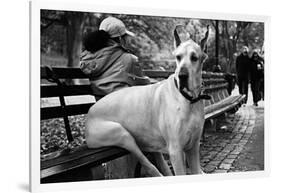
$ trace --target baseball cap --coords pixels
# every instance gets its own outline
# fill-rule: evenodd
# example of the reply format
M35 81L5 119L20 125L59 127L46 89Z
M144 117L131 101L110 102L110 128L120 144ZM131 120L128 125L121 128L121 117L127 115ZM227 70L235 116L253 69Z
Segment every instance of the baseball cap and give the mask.
M127 30L124 23L120 20L114 17L108 17L102 21L100 25L99 30L103 30L107 32L110 36L112 38L118 37L122 36L126 34L131 36L135 36L135 34L134 33Z

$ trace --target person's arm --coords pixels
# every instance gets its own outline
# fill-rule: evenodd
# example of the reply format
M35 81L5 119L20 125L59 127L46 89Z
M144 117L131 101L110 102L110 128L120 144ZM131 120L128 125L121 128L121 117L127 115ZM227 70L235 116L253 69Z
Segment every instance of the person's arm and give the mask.
M239 62L239 55L236 59L236 72L238 75Z
M91 53L87 52L89 51L85 51L81 54L80 61L80 68L82 72L88 76L99 76L103 71L104 66L102 64L98 63L91 57Z
M137 85L144 85L151 84L151 81L149 77L145 76L144 75L142 69L142 68L139 63L137 57L131 54L126 56L128 57L127 58L125 62L127 62L128 70L127 68L129 77L133 79L136 86Z
M239 55L236 59L236 67L235 65L236 69L236 78L238 81L239 77L239 61L240 63L239 59Z
M79 64L80 64L79 66L82 72L88 76L90 76L92 73L96 68L96 64L95 62L90 60L88 57L90 53L91 52L85 51L81 53L80 60Z
M94 70L96 66L95 63L89 62L80 62L80 68L84 74L88 75L89 76L91 75Z
M140 76L134 76L133 78L135 81L136 85L147 85L152 83L152 79L151 81L150 78L146 76L138 77Z

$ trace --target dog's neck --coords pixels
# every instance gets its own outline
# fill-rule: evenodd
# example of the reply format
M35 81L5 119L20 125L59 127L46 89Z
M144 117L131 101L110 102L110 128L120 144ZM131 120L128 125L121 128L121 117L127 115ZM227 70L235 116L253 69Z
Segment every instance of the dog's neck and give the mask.
M208 95L199 93L199 95L195 98L191 96L186 92L185 93L184 89L179 88L179 86L175 78L174 77L174 82L176 87L183 96L183 97L189 101L190 101L191 104L195 103L201 100L209 100L212 98Z

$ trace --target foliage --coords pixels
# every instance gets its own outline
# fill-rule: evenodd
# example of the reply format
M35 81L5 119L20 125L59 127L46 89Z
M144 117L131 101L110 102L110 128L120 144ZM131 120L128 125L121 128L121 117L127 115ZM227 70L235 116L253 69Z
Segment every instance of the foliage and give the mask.
M208 52L209 58L204 66L204 70L212 70L215 63L215 47L219 46L219 62L224 71L235 71L234 67L235 59L242 45L247 45L251 48L262 48L264 39L264 27L263 23L257 23L237 21L219 21L219 30L216 32L214 20L210 20L183 18L135 15L92 13L72 12L48 10L41 10L41 51L43 55L54 56L58 55L70 59L69 55L75 55L71 65L68 62L68 66L78 66L77 59L81 50L81 46L78 41L75 49L70 52L68 47L76 46L69 43L74 40L74 37L79 36L88 31L97 30L100 23L103 19L109 16L113 16L122 20L130 31L133 31L137 36L131 39L131 48L143 64L145 68L159 68L156 66L161 66L165 69L173 69L174 65L174 59L172 52L174 48L173 39L173 30L177 24L182 24L184 33L188 32L191 38L199 42L205 32L207 24L211 26L210 36L208 46ZM74 31L80 29L81 33L78 33L70 39L68 31L72 27ZM215 33L219 34L219 45L215 44ZM73 28L76 20L76 25L82 28Z
M85 143L85 138L84 133L85 129L84 125L85 121L85 115L80 115L78 116L73 116L69 117L70 125L72 133L74 140L71 144L69 144L67 139L63 119L58 119L60 118L54 119L43 120L42 119L40 129L41 127L41 133L40 150L42 157L46 154L56 151L65 149L66 148L74 148L79 146Z

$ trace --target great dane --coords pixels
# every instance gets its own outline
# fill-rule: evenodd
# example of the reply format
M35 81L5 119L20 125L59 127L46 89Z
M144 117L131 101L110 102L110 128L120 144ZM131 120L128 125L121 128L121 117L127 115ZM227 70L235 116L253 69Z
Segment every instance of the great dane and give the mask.
M209 28L202 41L200 46L191 39L182 42L176 28L174 32L175 43L176 47L173 54L175 55L177 66L174 74L167 79L155 84L144 86L139 86L122 89L112 93L104 97L91 107L88 113L86 123L86 142L89 148L95 148L107 146L116 146L124 148L133 154L151 176L173 175L163 157L162 152L168 154L174 170L175 175L186 175L188 165L192 174L199 174L203 173L200 166L199 149L200 139L204 122L204 105L202 99L209 99L206 95L201 95L202 87L202 65L207 56L204 52L208 35ZM151 152L157 162L154 166L142 152Z

